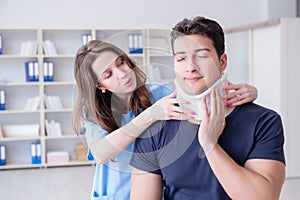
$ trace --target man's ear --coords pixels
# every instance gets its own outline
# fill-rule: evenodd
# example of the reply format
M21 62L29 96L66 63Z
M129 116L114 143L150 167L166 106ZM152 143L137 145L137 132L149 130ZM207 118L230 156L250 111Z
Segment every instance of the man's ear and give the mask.
M225 71L225 70L227 66L227 53L226 55L225 53L221 55L220 60L220 68L221 72Z

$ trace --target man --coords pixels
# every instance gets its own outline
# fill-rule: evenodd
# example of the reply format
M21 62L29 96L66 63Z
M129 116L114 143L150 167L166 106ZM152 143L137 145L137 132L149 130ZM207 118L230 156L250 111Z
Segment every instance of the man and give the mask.
M227 55L225 54L224 33L221 26L215 21L201 17L196 17L192 19L185 19L177 24L171 33L174 58L174 64L176 75L177 90L181 88L187 95L200 96L208 91L210 94L200 98L202 107L203 118L197 120L181 121L175 120L158 122L149 128L140 138L136 140L134 152L131 162L133 169L131 184L131 199L135 200L146 199L152 200L169 199L179 200L198 199L279 199L285 176L285 161L283 149L284 138L281 118L276 112L252 103L250 103L235 107L224 106L223 100L217 89L212 87L223 78L222 74L227 67Z

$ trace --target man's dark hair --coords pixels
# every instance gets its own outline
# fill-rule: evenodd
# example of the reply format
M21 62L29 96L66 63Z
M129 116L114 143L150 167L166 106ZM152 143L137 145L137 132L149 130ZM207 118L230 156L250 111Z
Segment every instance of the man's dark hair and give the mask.
M186 35L198 34L199 35L204 36L212 40L217 53L219 58L225 51L225 49L224 32L222 28L216 21L202 17L199 16L189 19L186 18L176 24L173 28L171 34L171 41L173 53L174 53L174 41L179 37Z

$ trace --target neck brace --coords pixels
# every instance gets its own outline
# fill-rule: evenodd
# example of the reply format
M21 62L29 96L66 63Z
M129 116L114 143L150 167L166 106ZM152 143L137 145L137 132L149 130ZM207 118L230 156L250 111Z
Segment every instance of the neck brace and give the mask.
M208 110L209 113L210 111L210 95L209 95L214 88L217 88L218 92L221 97L225 97L226 93L223 89L223 88L227 87L228 83L227 79L227 75L226 73L222 73L222 77L217 80L214 84L205 91L203 93L196 95L191 95L186 93L181 87L176 79L175 78L174 83L176 88L177 96L178 99L184 99L189 101L191 103L187 104L184 104L180 105L193 111L196 112L195 117L196 120L203 120L202 99L205 95L206 97L206 103Z

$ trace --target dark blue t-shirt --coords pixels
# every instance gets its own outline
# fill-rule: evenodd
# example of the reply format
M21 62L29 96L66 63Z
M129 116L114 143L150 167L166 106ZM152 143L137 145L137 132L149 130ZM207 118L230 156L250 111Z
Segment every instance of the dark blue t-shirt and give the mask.
M199 126L186 121L169 120L171 121L161 121L154 124L136 140L134 151L131 161L132 166L141 170L161 175L165 189L165 199L179 200L218 199L230 199L212 171L206 158L203 154L197 137ZM226 126L218 141L221 147L242 167L248 159L270 159L279 161L285 163L283 148L284 140L283 128L280 116L275 112L271 110L252 103L248 103L234 109L232 113L226 117Z

